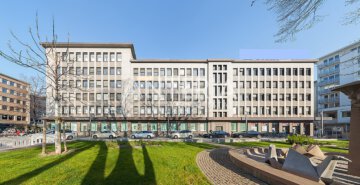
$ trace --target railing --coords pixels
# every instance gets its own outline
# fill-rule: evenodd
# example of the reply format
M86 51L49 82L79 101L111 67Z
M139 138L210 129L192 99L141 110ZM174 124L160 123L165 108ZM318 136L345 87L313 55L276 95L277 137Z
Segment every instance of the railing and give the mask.
M325 76L330 75L334 73L339 73L340 71L340 69L338 68L334 68L330 70L321 70L319 75L321 76Z
M319 101L320 104L329 103L334 103L339 102L339 98L323 98L319 99Z
M337 58L331 61L328 61L326 64L322 63L318 65L318 69L319 67L320 69L325 67L339 63L340 63L340 58Z
M326 80L319 82L319 86L323 86L329 84L335 83L339 82L339 78L337 78L330 80Z

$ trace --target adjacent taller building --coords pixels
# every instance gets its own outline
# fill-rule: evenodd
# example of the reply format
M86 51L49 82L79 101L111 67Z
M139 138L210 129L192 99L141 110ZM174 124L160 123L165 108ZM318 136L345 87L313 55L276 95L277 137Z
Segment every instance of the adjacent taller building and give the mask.
M314 64L318 60L242 60L224 59L180 60L136 59L135 51L132 44L112 43L58 43L52 48L56 48L56 55L70 61L74 61L71 66L68 61L62 61L63 65L58 70L60 74L68 73L72 75L63 75L60 83L65 88L61 91L62 103L60 108L62 118L65 122L67 128L85 135L90 131L111 130L125 134L133 131L150 130L161 136L169 130L181 130L188 129L198 133L203 133L216 130L224 130L230 132L236 132L250 130L256 130L260 132L277 132L295 133L313 135L314 103ZM47 109L48 121L52 122L54 118L54 106L51 94L48 90L47 100ZM41 43L46 50L51 49L51 43Z
M30 117L29 88L29 84L23 81L14 78L4 74L0 74L0 127L15 126L29 126L30 122Z
M360 79L360 41L358 41L326 55L320 58L318 64L318 75L317 79L318 85L318 114L320 117L322 113L324 117L331 117L334 119L324 121L324 134L330 136L346 136L349 131L350 116L351 103L347 96L342 93L331 91L334 87L352 82Z

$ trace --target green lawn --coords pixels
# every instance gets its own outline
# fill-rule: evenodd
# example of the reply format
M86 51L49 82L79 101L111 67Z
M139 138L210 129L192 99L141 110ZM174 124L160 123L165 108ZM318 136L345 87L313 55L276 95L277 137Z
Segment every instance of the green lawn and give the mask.
M343 146L348 146L349 141L343 141L337 140L339 141L327 141L325 142L319 141L319 144L335 145L337 146L322 146L320 147L322 151L327 152L335 152L348 154L348 150ZM267 147L271 144L275 144L277 146L275 147L283 148L287 148L291 146L291 145L286 142L239 142L235 143L225 143L228 145L239 147Z
M204 144L174 143L168 143L154 142L143 145L136 143L99 142L73 142L68 144L70 149L74 149L74 152L60 156L54 156L40 157L41 148L38 147L0 153L0 184L80 184L181 184L210 184L197 166L195 160L196 154L205 149L213 148L212 146ZM49 146L49 150L53 150L53 146Z

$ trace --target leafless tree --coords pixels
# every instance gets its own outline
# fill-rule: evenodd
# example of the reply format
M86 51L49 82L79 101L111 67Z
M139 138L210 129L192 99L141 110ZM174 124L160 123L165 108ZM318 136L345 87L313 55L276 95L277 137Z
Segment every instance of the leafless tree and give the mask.
M268 7L268 11L273 11L277 16L277 21L280 25L278 32L274 35L276 38L276 42L283 42L295 39L295 36L298 32L312 28L316 23L322 20L324 16L318 14L318 10L322 7L325 2L324 0L266 0L265 3ZM360 7L358 4L355 10L349 12L343 17L343 21L344 25L351 24L355 24L359 23L360 13ZM345 6L356 6L360 1L360 0L344 0ZM259 0L252 0L250 6L254 7Z
M35 126L36 125L37 125L39 120L40 120L45 116L46 110L46 91L45 82L43 77L39 75L35 76L28 77L24 76L23 79L30 84L30 114L31 120ZM47 128L45 122L43 124L43 131L42 150L42 154L46 154L46 130Z
M8 45L10 52L5 52L4 50L0 50L0 56L6 60L22 67L33 69L46 79L47 105L52 105L52 107L48 107L48 110L52 110L52 112L47 112L47 116L53 117L55 121L55 154L62 154L61 139L61 134L60 129L62 120L60 108L67 102L63 101L62 100L61 92L65 90L76 89L76 86L61 84L59 83L66 77L76 77L73 68L75 60L70 58L69 53L68 40L65 53L63 48L61 54L57 48L58 44L58 37L55 31L55 23L53 18L52 27L52 35L48 41L48 37L43 38L40 36L39 27L38 16L36 13L35 28L30 27L29 30L30 43L25 42L12 32L11 35L18 45L19 49L15 49L10 41ZM45 51L41 46L46 47Z
M324 2L324 0L267 0L266 3L271 11L274 11L277 15L277 22L281 25L278 31L275 35L277 38L276 42L281 42L286 41L290 39L294 39L294 35L299 32L310 28L316 23L321 20L322 17L316 14L318 10Z
M132 80L126 79L121 82L121 94L120 101L118 98L117 105L120 106L120 113L124 119L125 121L127 118L129 114L130 116L132 109L132 101L134 92L136 87L134 87L134 83Z
M348 12L344 18L344 23L345 25L350 24L355 24L359 23L360 13L360 7L357 7L356 9L350 12ZM355 5L355 4L360 2L359 0L346 0L346 6L350 6Z

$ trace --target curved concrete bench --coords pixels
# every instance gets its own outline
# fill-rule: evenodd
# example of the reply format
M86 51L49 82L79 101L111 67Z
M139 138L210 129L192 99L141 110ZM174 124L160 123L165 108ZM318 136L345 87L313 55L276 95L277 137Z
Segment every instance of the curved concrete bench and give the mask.
M258 162L252 159L251 159L237 151L233 149L229 151L230 160L236 165L243 170L269 184L278 185L318 185L322 184L322 183L310 180L281 170L275 169L271 167L264 163Z

